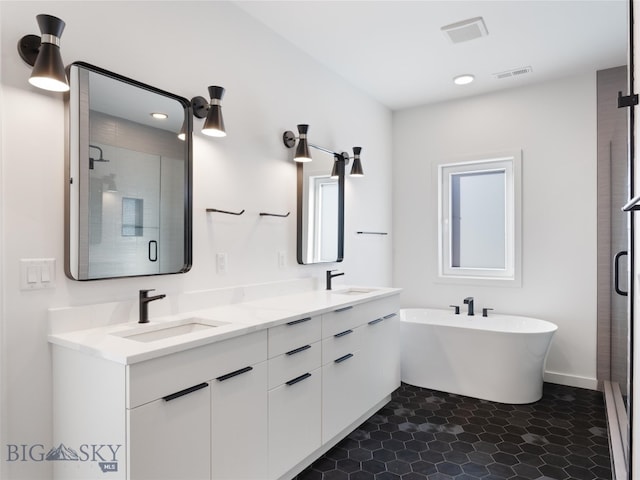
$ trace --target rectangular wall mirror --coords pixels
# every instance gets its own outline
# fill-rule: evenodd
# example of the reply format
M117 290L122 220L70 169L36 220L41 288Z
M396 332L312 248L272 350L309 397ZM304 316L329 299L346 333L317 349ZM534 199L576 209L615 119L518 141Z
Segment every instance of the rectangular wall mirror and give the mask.
M443 278L476 279L515 281L519 279L520 249L520 186L521 154L515 153L487 157L472 161L439 165L439 275Z
M314 156L312 162L297 163L297 259L299 264L308 264L338 262L343 260L344 236L344 176L345 164L344 160L335 161L334 156L324 152L320 152Z
M190 102L186 99L82 62L76 62L69 67L70 90L67 101L68 146L66 172L66 274L74 280L91 280L120 277L182 273L188 271L191 265L192 166Z

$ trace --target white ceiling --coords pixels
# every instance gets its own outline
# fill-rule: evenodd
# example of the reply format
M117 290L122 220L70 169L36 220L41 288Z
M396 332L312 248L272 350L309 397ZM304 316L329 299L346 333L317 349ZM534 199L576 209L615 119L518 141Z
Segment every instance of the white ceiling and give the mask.
M622 65L627 62L627 0L509 0L495 1L475 0L355 1L301 0L293 1L236 1L236 5L327 67L393 110L549 80L555 78ZM479 16L483 16L489 36L454 45L441 30L442 26ZM504 79L495 79L493 74L530 65L532 73ZM476 81L466 87L452 84L453 77L465 73L475 74Z

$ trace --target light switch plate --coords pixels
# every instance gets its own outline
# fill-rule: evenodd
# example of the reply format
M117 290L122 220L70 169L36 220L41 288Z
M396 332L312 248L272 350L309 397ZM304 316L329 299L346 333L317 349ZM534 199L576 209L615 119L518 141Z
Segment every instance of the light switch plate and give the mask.
M37 258L33 259L20 259L20 289L26 291L31 290L51 288L55 287L55 258Z

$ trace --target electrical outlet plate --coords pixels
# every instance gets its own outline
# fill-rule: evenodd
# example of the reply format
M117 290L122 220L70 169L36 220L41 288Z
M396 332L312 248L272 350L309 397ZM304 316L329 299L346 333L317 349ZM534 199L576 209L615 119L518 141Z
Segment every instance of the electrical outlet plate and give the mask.
M227 258L227 254L225 253L217 253L216 256L216 269L217 273L222 274L228 273L227 272L227 264L228 266Z

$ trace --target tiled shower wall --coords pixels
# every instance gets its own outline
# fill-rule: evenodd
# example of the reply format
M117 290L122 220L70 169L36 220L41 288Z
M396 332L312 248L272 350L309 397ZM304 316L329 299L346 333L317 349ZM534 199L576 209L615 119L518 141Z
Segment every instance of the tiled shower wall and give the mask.
M178 140L175 132L147 126L97 112L92 110L90 126L90 143L99 145L104 152L105 163L95 162L94 169L89 172L90 178L97 180L89 193L91 201L83 204L89 204L92 239L80 253L81 269L88 271L92 278L111 277L122 275L153 274L179 271L184 263L184 203L184 142ZM122 202L124 198L140 199L143 203L143 227L141 236L123 236L122 231ZM148 240L158 241L158 263L148 260ZM118 192L103 192L104 178L110 175L115 181ZM127 261L113 262L114 255ZM96 215L90 215L94 204Z
M598 341L597 372L599 381L608 380L619 383L624 395L626 391L627 361L627 297L616 294L614 289L613 260L616 253L627 250L628 241L627 216L619 209L628 201L627 130L627 110L617 108L617 96L619 91L627 92L627 68L622 66L597 72L597 103L598 153ZM620 260L619 282L621 290L627 291L627 257L623 256Z

